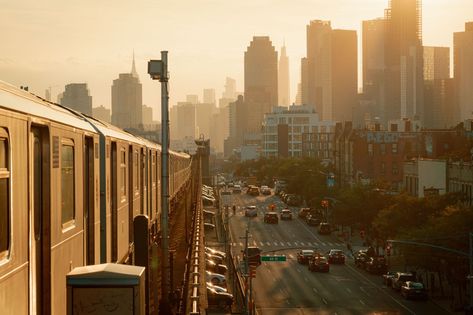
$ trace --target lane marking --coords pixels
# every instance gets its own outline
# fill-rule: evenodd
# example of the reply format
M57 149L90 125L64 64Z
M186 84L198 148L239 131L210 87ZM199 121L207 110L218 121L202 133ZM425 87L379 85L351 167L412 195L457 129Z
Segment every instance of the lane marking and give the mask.
M328 303L326 299L322 297L321 300L322 298L323 303L327 305Z
M313 291L318 294L318 290L315 288L313 288Z
M360 303L365 306L366 304L361 300L359 300Z
M346 288L347 292L351 294L353 292L348 288Z

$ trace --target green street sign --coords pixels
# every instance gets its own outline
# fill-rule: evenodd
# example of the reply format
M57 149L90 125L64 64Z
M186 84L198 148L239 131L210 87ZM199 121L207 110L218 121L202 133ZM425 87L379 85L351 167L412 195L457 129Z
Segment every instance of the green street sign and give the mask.
M277 256L261 256L261 261L267 262L271 262L275 261L280 262L285 262L286 260L286 256L284 255L279 255Z

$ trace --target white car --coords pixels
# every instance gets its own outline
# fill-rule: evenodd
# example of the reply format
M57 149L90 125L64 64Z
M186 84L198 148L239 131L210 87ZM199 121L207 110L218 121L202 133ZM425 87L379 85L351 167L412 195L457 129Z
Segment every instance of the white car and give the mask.
M207 282L206 284L208 288L211 288L215 290L215 291L220 293L221 292L227 292L227 289L223 287L216 285L212 284L211 282Z
M221 287L226 287L226 277L223 275L217 273L209 272L211 271L206 271L206 280L207 282L211 282L214 285L223 286Z

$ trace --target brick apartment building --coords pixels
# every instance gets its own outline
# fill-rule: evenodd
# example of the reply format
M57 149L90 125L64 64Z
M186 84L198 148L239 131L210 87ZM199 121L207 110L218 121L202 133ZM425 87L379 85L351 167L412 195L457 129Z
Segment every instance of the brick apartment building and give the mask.
M389 131L381 131L378 126L373 130L352 129L352 122L337 123L335 130L335 150L334 154L336 179L339 185L353 185L359 183L371 183L382 182L389 185L392 191L400 191L403 186L403 163L407 160L418 157L435 158L445 157L450 152L457 150L466 143L463 131L455 129L443 130L429 130L411 131L408 123L402 128L391 124Z

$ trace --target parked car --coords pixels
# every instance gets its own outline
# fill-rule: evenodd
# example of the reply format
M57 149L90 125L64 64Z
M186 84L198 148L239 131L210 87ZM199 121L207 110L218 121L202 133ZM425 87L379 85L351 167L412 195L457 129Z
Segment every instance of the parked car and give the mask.
M422 283L411 281L407 281L400 287L401 295L406 299L427 299L428 297L427 293Z
M207 252L205 252L206 259L209 260L213 261L218 264L222 264L224 259L220 256L218 255L214 255Z
M288 209L283 209L281 212L280 216L281 220L292 220L292 211Z
M203 205L206 206L215 206L215 202L216 202L215 198L214 198L210 196L202 195L201 197Z
M411 281L415 281L415 278L413 274L412 273L396 272L396 273L393 279L392 280L392 288L395 290L400 290L401 288L406 282Z
M321 222L319 225L318 229L318 233L322 235L327 235L331 233L331 225L329 223L325 222Z
M384 256L379 256L375 257L370 257L365 263L365 269L369 272L375 274L383 274L388 271L387 270L387 264L386 260Z
M392 287L392 280L394 277L396 273L397 272L392 271L388 271L382 276L383 278L383 282L386 286L391 287Z
M206 269L213 272L221 274L225 274L226 273L228 269L227 266L223 265L224 264L219 264L212 260L206 259Z
M215 285L226 287L227 284L225 276L221 274L212 272L207 270L206 273L206 281L209 282L210 282Z
M321 220L313 215L308 215L306 218L306 223L310 226L319 226L321 222Z
M226 310L230 308L233 303L233 295L227 292L219 292L211 287L207 287L207 293L208 305L211 307L217 307L220 309Z
M208 253L212 254L213 255L217 255L223 258L224 260L226 256L226 253L222 251L220 251L210 247L205 247L205 252Z
M327 255L329 264L330 263L335 263L344 264L346 259L345 255L342 250L336 249L331 249Z
M248 217L256 217L257 215L257 210L256 206L247 206L245 210L245 216Z
M249 264L254 264L257 266L261 265L261 249L255 246L250 246L247 248L249 260L248 261ZM246 259L246 254L244 250L242 250L243 256L243 261L247 260Z
M313 250L300 250L297 254L297 259L298 263L303 264L307 264L311 256L312 257L314 255L315 251Z
M215 226L214 224L205 222L204 225L204 230L207 231L215 230Z
M277 224L278 222L278 217L276 212L266 212L264 216L264 222L266 223Z
M319 255L313 255L309 260L308 265L308 269L313 272L316 271L325 272L329 272L330 266L328 261L326 257Z
M207 282L206 284L207 288L211 288L218 292L228 292L227 289L221 286L215 285L210 282Z
M298 213L298 217L302 219L307 219L305 218L309 215L310 211L310 208L301 208Z
M206 210L204 209L203 211L204 219L208 219L212 220L214 218L215 214L215 212L214 211Z

